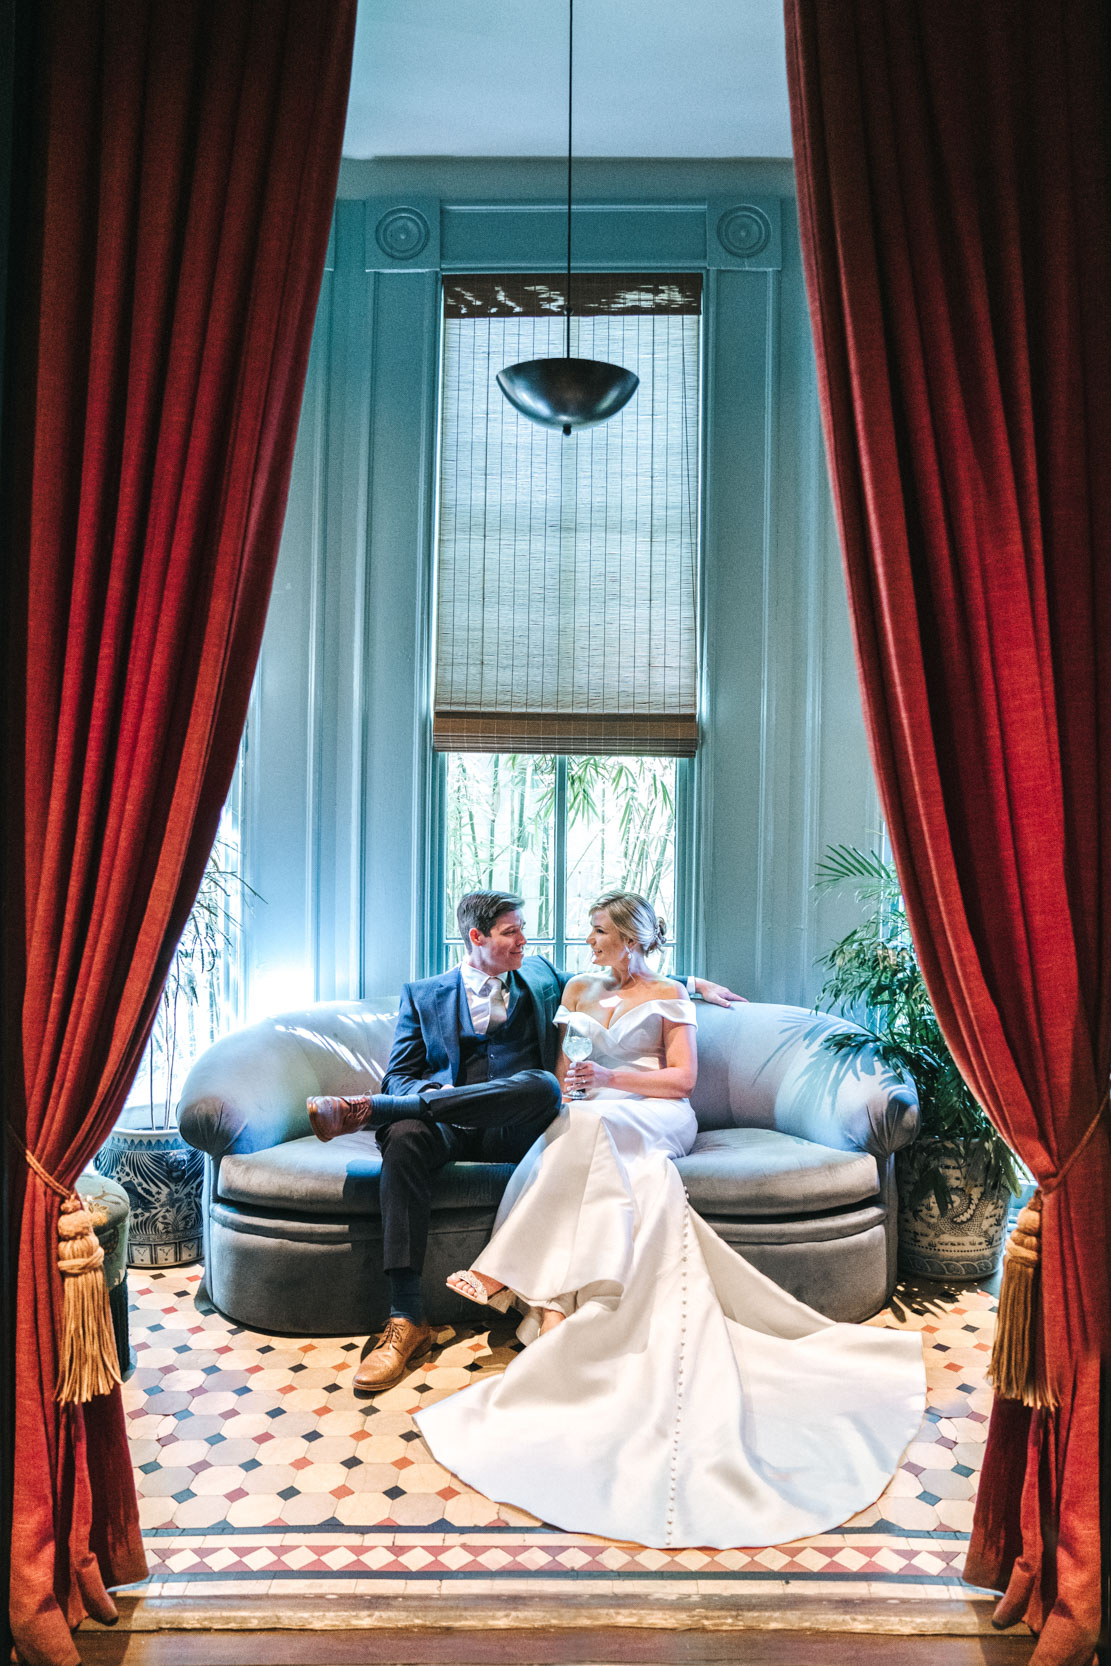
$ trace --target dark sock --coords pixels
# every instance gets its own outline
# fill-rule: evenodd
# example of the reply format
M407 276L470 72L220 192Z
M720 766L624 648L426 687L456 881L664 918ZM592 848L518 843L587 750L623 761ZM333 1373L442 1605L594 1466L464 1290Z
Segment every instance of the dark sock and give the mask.
M390 1317L404 1317L417 1324L425 1324L425 1312L421 1277L420 1273L410 1268L387 1271L390 1296Z

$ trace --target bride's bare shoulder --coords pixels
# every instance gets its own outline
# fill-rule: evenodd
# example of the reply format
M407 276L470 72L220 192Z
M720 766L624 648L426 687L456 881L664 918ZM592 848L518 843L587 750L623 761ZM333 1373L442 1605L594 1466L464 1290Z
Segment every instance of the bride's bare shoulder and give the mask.
M591 975L590 971L581 971L577 978L571 978L563 989L563 1004L570 1013L583 1006L596 1006L610 986L605 979Z
M660 1000L688 1000L689 996L685 986L671 979L660 978L653 984L650 998Z
M572 977L564 987L562 1003L567 1010L575 1010L582 1006L592 1004L603 987L602 980L588 973Z

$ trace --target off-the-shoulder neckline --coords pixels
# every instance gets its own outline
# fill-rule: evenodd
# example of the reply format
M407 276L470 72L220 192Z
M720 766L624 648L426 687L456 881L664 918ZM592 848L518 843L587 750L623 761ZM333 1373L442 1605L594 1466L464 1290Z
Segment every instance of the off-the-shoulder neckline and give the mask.
M554 1020L558 1023L562 1013L567 1019L578 1018L594 1023L604 1034L612 1034L616 1026L626 1019L655 1008L693 1008L693 1003L682 997L655 997L636 1003L624 1012L614 1016L609 1024L604 1023L592 1014L579 1009L569 1009L561 1004Z

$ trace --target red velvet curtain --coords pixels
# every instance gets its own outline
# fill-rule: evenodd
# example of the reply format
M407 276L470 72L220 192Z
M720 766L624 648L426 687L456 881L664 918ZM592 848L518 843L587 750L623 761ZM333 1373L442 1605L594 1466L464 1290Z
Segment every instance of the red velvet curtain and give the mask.
M13 712L5 786L23 820L9 881L4 932L9 1073L22 1075L14 1131L51 1175L70 1186L112 1128L138 1064L170 958L198 886L234 766L271 585L338 170L353 43L353 0L52 0L43 4L30 301L14 405L26 444L15 479L13 536L23 579L6 673ZM145 1575L119 1391L77 1408L54 1403L61 1287L54 1265L58 1198L17 1159L17 1458L11 1611L20 1658L37 1666L67 1666L78 1659L69 1630L85 1615L114 1616L107 1587Z
M788 60L803 248L825 425L872 756L915 941L944 1033L973 1091L1048 1192L1043 1219L1043 1345L1061 1405L1051 1414L999 1402L992 1420L966 1577L1007 1591L997 1618L1026 1619L1039 1633L1038 1666L1090 1660L1099 1621L1097 1364L1111 1332L1111 1158L1106 1099L1111 1061L1111 80L1107 0L787 0Z

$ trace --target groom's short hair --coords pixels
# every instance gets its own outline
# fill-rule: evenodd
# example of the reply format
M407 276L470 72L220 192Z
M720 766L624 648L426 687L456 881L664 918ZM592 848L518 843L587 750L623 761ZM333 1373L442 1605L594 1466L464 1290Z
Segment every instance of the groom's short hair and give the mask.
M508 911L523 909L523 898L513 893L498 891L473 891L460 898L457 907L457 919L461 935L465 944L469 945L471 928L476 929L483 936L489 936L497 919Z

